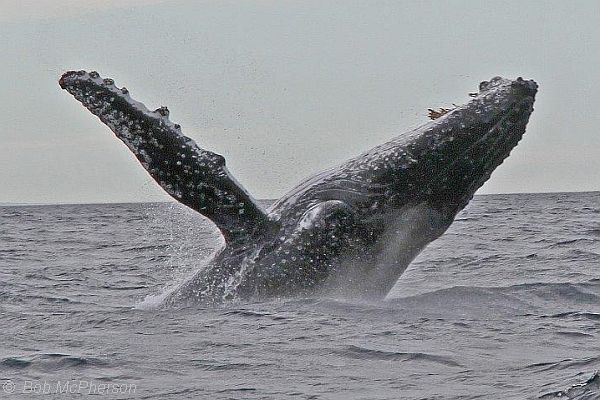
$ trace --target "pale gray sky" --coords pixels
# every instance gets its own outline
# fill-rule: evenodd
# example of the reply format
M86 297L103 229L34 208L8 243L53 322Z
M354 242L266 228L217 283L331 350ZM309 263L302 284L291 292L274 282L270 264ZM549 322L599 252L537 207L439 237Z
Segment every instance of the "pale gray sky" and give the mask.
M96 70L131 90L133 97L151 108L167 104L173 119L204 148L224 154L230 169L256 198L278 197L312 172L338 163L427 120L426 109L464 102L482 80L497 76L534 78L541 87L525 138L479 193L600 190L600 110L596 100L600 91L600 2L596 1L435 1L261 1L0 0L0 108L2 115L0 130L0 202L97 202L163 200L165 196L111 132L56 84L62 72L72 69Z

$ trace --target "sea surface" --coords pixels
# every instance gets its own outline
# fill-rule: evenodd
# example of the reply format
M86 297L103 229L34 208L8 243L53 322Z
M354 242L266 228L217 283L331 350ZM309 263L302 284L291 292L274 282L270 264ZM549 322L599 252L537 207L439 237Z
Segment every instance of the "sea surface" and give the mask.
M214 228L200 216L176 203L86 205L0 206L0 398L79 398L90 393L99 398L177 399L548 399L600 399L600 276L600 192L587 193L535 194L476 196L444 236L428 246L403 275L387 300L377 303L326 298L292 298L245 304L226 304L217 308L193 307L156 308L158 295L198 268L223 243Z

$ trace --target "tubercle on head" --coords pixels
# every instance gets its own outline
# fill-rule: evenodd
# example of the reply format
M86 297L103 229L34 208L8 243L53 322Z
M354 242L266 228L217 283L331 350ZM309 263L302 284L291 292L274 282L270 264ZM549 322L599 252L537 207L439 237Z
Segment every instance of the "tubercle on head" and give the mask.
M160 115L168 118L169 114L169 111L167 107L166 106L162 106L158 108L154 111L154 112Z
M501 76L496 76L494 77L488 81L484 81L480 82L479 87L480 92L487 90L493 86L497 83L502 81L504 80Z

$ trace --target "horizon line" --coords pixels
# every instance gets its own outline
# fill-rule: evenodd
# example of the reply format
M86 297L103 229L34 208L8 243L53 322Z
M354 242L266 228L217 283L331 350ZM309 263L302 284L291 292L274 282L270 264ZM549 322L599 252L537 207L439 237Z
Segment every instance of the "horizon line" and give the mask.
M158 204L179 203L174 198L173 200L161 201L131 201L99 202L76 202L40 203L4 202L0 202L0 207L23 206L54 206L77 205L107 205L114 204L112 205L135 204ZM585 193L600 193L600 190L584 190L580 191L564 191L530 192L517 192L495 193L489 193L475 194L474 197L487 196L510 195L554 194ZM278 198L258 198L257 201L274 201Z

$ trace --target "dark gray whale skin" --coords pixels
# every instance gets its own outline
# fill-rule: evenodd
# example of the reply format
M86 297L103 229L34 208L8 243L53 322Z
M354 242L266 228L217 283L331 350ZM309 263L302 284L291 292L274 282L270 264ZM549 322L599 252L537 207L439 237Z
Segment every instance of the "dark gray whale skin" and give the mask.
M117 88L111 79L101 79L97 72L69 71L60 78L60 85L97 116L124 142L159 185L177 200L213 221L225 237L225 246L211 261L165 297L164 303L198 302L208 304L231 300L257 299L276 296L327 294L357 296L375 299L384 297L417 254L430 242L439 237L521 139L533 109L537 86L533 80L495 78L481 83L477 94L471 101L416 129L409 131L342 164L308 178L265 211L235 180L227 170L222 156L203 149L182 134L180 126L169 121L167 107L151 111L131 98L126 88Z

